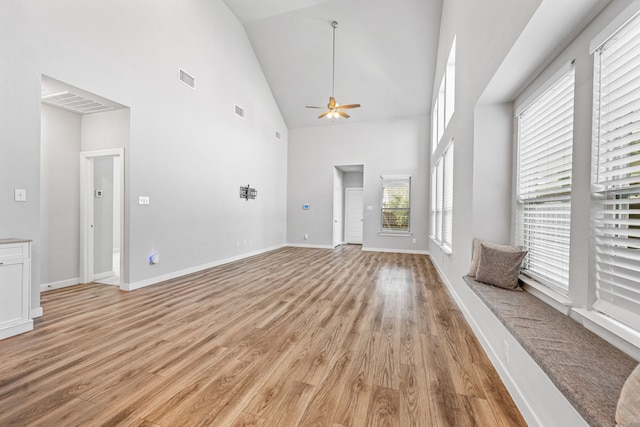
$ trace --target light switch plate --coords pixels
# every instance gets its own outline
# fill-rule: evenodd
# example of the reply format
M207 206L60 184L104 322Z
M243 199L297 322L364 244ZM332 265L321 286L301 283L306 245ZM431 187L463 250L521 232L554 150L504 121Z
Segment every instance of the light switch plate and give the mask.
M14 192L14 197L15 201L22 202L26 202L27 200L26 193L26 189L15 189Z

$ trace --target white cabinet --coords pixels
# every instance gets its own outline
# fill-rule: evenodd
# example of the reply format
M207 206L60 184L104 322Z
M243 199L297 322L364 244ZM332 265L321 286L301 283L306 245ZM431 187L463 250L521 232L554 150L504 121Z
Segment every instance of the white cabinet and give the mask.
M0 339L22 333L33 329L33 321L30 316L31 260L30 254L31 250L31 244L29 240L17 239L0 239Z

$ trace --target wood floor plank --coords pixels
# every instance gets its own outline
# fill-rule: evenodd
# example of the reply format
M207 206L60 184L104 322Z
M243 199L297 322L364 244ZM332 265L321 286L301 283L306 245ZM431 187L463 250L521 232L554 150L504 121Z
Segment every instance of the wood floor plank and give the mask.
M89 284L43 292L41 299L44 316L35 320L34 331L0 341L0 426L136 426L163 427L179 425L252 426L461 426L472 425L525 426L524 420L437 273L427 255L363 252L358 245L345 245L334 250L287 247L126 293L109 285Z

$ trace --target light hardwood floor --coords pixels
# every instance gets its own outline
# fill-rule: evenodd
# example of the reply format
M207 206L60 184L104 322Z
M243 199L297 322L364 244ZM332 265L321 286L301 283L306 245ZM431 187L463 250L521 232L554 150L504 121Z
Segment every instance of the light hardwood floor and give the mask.
M444 287L427 256L362 252L359 246L343 246L335 250L285 248L131 292L107 285L89 284L42 293L43 318L36 320L35 331L0 341L0 426L92 426L96 425L155 426L219 425L223 426L525 426L524 421L480 345Z

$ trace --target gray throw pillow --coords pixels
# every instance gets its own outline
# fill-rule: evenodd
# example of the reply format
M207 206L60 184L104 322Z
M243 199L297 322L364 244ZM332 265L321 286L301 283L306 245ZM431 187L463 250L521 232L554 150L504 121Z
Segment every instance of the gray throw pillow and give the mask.
M480 245L483 244L491 248L496 249L513 252L519 252L523 250L518 247L507 245L503 245L481 240L477 238L473 238L473 252L472 259L469 270L468 275L471 277L476 277L478 266L479 259L480 255Z
M616 422L619 427L640 427L640 365L638 365L627 379L622 389L620 397L618 401L616 413Z
M506 289L515 290L519 290L518 279L522 262L527 252L523 251L514 252L496 249L490 247L482 243L480 246L480 254L477 272L475 280Z

